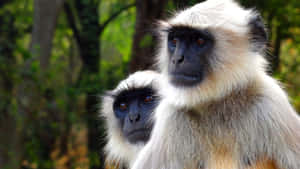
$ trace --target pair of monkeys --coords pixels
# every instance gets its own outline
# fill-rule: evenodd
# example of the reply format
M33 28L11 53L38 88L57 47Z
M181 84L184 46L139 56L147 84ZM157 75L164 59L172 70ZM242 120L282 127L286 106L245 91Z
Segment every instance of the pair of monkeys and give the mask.
M288 101L287 95L273 78L266 73L266 61L264 56L267 40L267 33L263 22L259 14L254 9L244 9L232 0L208 0L194 6L178 12L167 21L161 21L159 27L160 49L158 55L159 74L149 71L136 73L120 83L117 88L104 97L102 113L107 119L108 133L108 142L106 148L109 161L125 162L133 169L300 169L300 119Z

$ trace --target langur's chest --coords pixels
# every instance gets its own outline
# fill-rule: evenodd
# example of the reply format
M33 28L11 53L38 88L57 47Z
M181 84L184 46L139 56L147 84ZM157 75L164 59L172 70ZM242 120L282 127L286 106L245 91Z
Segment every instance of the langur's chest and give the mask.
M241 164L239 160L241 158L237 155L234 155L230 150L222 148L218 149L220 150L214 150L216 151L212 152L210 157L208 161L205 169L238 169L242 168L239 165L240 163L243 167L244 165L243 169L278 169L275 164L272 160L266 158L258 159L258 161L250 165L248 164Z
M191 116L185 116L188 118L187 123L189 124L187 128L191 132L184 132L187 133L191 133L193 136L193 138L199 138L198 143L197 141L193 147L198 147L199 151L198 157L207 157L205 160L201 161L204 165L198 169L278 169L272 160L266 158L264 159L259 159L251 164L244 164L241 160L243 156L247 156L247 152L240 152L240 147L245 145L239 144L239 139L241 134L232 129L235 127L229 123L231 122L229 121L224 122L224 120L220 118L214 119L204 119L199 118L196 113L191 112L187 113Z
M211 147L214 145L211 145L209 149L210 149L209 153L209 157L205 168L210 169L238 169L238 162L236 158L235 159L233 153L232 149L229 149L229 147L224 145L218 145L220 146Z
M223 156L217 155L215 156L217 157L210 159L207 169L239 169L237 160L233 158L231 157L233 156ZM264 159L262 159L250 166L245 167L244 169L278 169L273 161Z
M275 164L272 160L262 159L255 164L246 168L247 169L278 169L278 166L277 168Z
M235 141L233 137L227 135L227 137L214 139L207 139L211 141L211 143L205 143L201 145L207 147L206 149L208 157L206 161L201 169L279 169L272 160L271 160L267 158L263 158L257 159L257 161L250 163L252 164L247 164L243 162L241 157L246 155L246 152L240 154L239 150L241 145L238 145L234 143Z
M204 157L204 154L206 154L208 158L202 162L204 165L198 169L279 169L271 159L265 158L259 159L251 164L247 164L242 161L242 156L246 156L246 152L240 154L239 150L241 145L237 144L237 141L234 135L229 133L222 135L224 137L220 137L220 135L215 135L212 137L207 135L203 136L204 135L200 136L201 140L198 146L202 148L203 152L199 152L199 156Z

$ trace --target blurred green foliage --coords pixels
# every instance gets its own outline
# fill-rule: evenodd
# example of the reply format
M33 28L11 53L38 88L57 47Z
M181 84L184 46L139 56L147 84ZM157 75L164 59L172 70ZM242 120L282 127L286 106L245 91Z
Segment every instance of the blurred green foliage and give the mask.
M135 27L136 9L131 7L125 10L107 25L100 35L91 35L91 38L97 38L101 44L101 50L100 71L90 76L80 76L83 65L81 58L77 41L74 36L75 32L70 26L66 11L62 9L58 19L54 37L49 69L44 71L39 63L38 56L32 55L30 51L31 35L33 24L34 0L13 0L0 2L0 130L1 141L0 148L0 156L9 161L3 168L19 168L19 162L23 168L38 168L42 169L59 168L88 168L87 163L100 163L98 157L87 153L87 125L85 119L87 115L85 106L86 94L91 91L101 95L104 90L113 89L119 81L127 76L128 67L131 57L132 42ZM300 5L298 0L282 1L278 0L260 1L251 1L241 0L245 6L257 6L258 10L262 11L268 25L271 34L270 53L274 53L277 36L282 35L280 39L279 65L274 74L282 83L289 94L291 102L300 113ZM109 0L111 1L92 1L99 5L98 10L99 16L87 16L90 17L98 17L99 23L105 22L112 14L123 6L134 1ZM147 36L139 43L146 46L153 42L151 36ZM166 11L172 11L178 7L175 2L170 0ZM198 2L199 1L185 1L184 5L191 5ZM82 3L88 3L88 0L82 0ZM79 20L79 16L75 16L75 20ZM93 107L96 111L100 107ZM19 99L22 94L23 100ZM38 45L33 47L39 49ZM102 138L98 138L100 143ZM67 1L73 3L75 1Z

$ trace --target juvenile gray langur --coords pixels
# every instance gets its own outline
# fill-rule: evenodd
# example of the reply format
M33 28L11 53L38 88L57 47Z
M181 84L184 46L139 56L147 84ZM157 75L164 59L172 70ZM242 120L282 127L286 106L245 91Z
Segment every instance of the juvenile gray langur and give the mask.
M158 85L157 79L158 81L159 74L153 71L140 71L142 72L137 72L131 75L126 79L120 82L118 86L114 90L109 92L103 97L101 114L106 119L107 135L108 142L105 148L107 155L106 163L108 168L112 167L109 165L118 165L114 167L129 166L134 160L140 150L149 139L153 124L153 120L151 119L151 115L158 103L159 99L156 93Z
M177 13L167 21L162 21L159 28L161 41L161 46L158 59L162 75L162 85L161 89L162 99L155 112L155 123L150 140L141 151L132 168L137 169L300 169L300 119L288 101L288 97L275 80L266 74L266 61L264 57L264 52L267 41L267 35L263 21L259 14L254 9L244 9L231 0L209 0Z

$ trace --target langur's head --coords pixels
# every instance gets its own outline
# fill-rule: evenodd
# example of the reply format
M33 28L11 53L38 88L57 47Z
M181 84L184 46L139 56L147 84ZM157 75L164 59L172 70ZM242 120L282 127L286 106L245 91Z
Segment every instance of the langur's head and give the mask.
M244 9L231 0L208 0L177 13L169 20L160 22L159 33L161 40L158 62L164 78L163 95L167 96L168 100L173 104L177 106L195 106L205 101L211 101L219 98L229 93L234 89L242 87L257 76L258 72L264 71L265 61L262 55L266 46L267 39L267 35L263 21L259 14L255 11L251 9Z
M106 120L108 145L106 145L107 161L121 163L127 165L133 162L136 156L140 150L149 139L152 130L153 124L152 116L151 116L159 101L157 94L159 74L153 71L140 71L142 72L137 72L131 75L126 79L120 82L118 86L114 90L107 92L102 101L102 115Z

